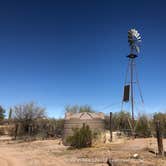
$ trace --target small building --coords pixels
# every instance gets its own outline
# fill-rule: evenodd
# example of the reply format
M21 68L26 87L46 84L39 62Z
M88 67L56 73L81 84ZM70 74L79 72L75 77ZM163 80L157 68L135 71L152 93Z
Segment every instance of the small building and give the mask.
M63 139L63 143L66 144L66 141L67 137L72 135L73 133L73 128L81 128L83 125L84 124L89 126L92 132L97 132L104 131L104 114L100 112L98 113L83 112L81 113L69 113L69 112L65 114L64 130Z

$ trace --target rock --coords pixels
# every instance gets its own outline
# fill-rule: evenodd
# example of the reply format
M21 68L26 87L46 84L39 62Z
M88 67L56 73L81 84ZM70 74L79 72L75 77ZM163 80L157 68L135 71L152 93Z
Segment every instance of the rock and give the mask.
M108 166L113 166L112 159L108 159L107 162Z
M140 158L139 154L135 153L132 157L134 159L139 159Z

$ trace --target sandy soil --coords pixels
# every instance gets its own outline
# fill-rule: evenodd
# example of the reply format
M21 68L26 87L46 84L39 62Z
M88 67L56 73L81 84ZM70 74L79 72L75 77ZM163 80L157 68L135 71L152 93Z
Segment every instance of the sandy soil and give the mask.
M0 141L0 166L84 166L107 166L106 162L108 158L113 160L111 161L119 166L124 165L130 166L128 165L135 166L139 165L148 166L166 166L166 159L156 157L155 154L149 153L147 149L149 146L153 147L156 141L155 139L136 139L134 140L129 140L116 144L117 143L106 145L96 145L95 147L78 150L71 150L64 146L59 144L60 140L46 140L42 141L26 142L19 143L14 141ZM132 159L132 155L136 153L139 155L139 159ZM166 146L166 139L165 144Z
M0 166L63 166L68 165L65 161L63 157L59 156L60 157L55 157L57 156L53 154L56 153L63 153L63 151L67 148L62 145L58 145L58 141L48 140L50 141L39 141L24 143L18 143L10 141L7 144L6 142L0 143Z

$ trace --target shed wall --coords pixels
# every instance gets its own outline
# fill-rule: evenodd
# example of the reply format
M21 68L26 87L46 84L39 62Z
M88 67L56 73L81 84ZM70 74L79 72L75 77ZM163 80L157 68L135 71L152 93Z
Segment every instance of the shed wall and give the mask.
M66 144L66 141L67 137L72 135L73 134L73 130L71 129L76 128L80 128L82 127L84 123L89 126L92 131L92 132L97 131L103 131L104 129L104 120L102 119L91 119L85 120L75 119L71 119L69 120L65 120L64 127L63 143Z

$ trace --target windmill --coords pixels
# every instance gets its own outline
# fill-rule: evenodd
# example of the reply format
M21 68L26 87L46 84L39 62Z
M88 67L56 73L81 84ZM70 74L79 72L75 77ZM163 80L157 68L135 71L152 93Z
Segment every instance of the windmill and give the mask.
M138 87L140 96L141 98L141 102L144 103L140 86L139 84L138 75L139 74L135 73L136 71L135 60L138 56L139 52L140 54L140 49L141 37L137 30L135 29L130 29L128 32L128 41L130 49L130 53L127 57L129 60L129 62L126 74L125 84L124 89L124 93L122 102L122 106L121 110L123 110L123 107L124 103L128 103L129 102L131 106L131 108L132 122L129 121L129 124L131 128L133 135L135 132L135 117L134 110L135 112L135 107L134 102L135 104L134 93L134 84L136 83ZM130 78L129 83L127 83L127 80L128 74ZM136 74L136 81L135 81L134 77Z
M140 51L140 50L139 46L141 41L141 37L137 30L136 29L132 29L128 31L128 41L130 48L130 52L131 50L130 54L132 54L137 53L137 55Z

